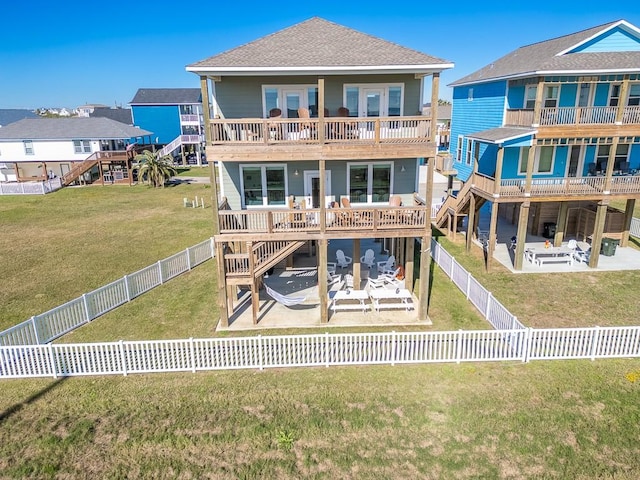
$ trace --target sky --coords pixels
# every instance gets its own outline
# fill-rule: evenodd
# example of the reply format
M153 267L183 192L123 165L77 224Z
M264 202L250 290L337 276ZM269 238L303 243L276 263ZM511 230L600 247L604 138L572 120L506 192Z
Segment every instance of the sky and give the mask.
M68 0L57 2L35 0L3 3L0 32L0 108L76 107L89 102L127 107L139 88L199 88L199 77L185 71L185 66L316 16L452 62L456 67L441 74L440 98L451 100L451 89L446 85L465 76L519 47L621 19L640 27L640 2L614 2L562 0L547 2L460 1L381 2L369 0L306 2L283 0L278 2L205 0L185 3L162 0L111 0L104 2Z

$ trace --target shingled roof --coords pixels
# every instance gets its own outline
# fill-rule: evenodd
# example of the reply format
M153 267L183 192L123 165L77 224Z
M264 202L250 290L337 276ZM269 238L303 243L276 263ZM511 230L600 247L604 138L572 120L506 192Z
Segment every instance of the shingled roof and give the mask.
M201 90L198 88L140 88L130 103L132 105L171 105L194 104L201 103Z
M36 140L58 140L81 139L125 139L144 136L153 134L151 132L106 118L74 117L72 118L48 118L24 119L0 128L0 140L21 140L25 139Z
M187 70L198 74L221 75L233 75L282 72L319 73L371 71L378 72L394 71L401 72L432 72L454 67L451 62L354 30L318 17L310 19L248 43L187 66Z
M507 78L523 77L532 75L570 73L578 74L582 73L605 72L640 71L640 51L571 53L571 51L597 36L601 35L614 28L619 27L637 36L639 32L637 28L625 21L619 20L568 35L521 47L471 74L449 84L455 86Z

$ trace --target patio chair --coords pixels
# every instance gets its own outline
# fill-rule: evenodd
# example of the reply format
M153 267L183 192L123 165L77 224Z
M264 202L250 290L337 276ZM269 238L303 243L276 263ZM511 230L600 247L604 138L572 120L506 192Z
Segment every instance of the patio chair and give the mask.
M619 171L621 175L625 175L629 174L629 162L627 161L621 161L619 167Z
M282 140L283 136L282 123L269 123L268 127L269 131L269 136L271 140ZM282 116L282 111L278 108L272 108L269 112L269 119L280 119Z
M395 256L391 255L386 261L377 262L377 266L378 274L392 274L395 270Z
M365 253L365 255L360 258L360 262L364 264L369 268L373 268L375 264L375 254L373 250L371 249L367 249Z
M590 163L588 166L588 175L591 176L595 176L597 175L597 171L596 164L594 163Z
M353 261L352 257L346 256L343 251L339 249L336 253L337 266L341 268L345 268L349 266L352 262Z
M367 280L367 284L366 288L370 289L383 288L395 288L400 287L400 282L397 277L399 274L401 269L400 267L390 274L379 274L377 278L373 278L369 277Z
M587 250L583 250L577 245L576 244L576 248L573 254L575 260L579 262L583 262L588 264L590 259L591 248L585 249Z
M345 283L345 288L349 289L349 288L353 289L354 287L354 276L350 273L348 273L344 275Z
M330 286L340 282L341 280L342 275L340 274L335 274L335 269L333 274L328 269L327 272L327 285Z
M336 269L337 265L336 262L327 262L327 270L330 274L335 275L336 273Z

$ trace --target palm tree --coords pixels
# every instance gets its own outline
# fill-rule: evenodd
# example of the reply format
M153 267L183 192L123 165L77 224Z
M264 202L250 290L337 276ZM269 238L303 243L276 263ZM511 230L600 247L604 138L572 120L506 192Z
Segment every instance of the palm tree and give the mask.
M137 168L139 181L145 181L155 187L164 187L166 180L172 176L177 174L177 170L173 166L172 156L166 155L160 157L155 153L144 149L143 153L135 156L134 160L138 162Z

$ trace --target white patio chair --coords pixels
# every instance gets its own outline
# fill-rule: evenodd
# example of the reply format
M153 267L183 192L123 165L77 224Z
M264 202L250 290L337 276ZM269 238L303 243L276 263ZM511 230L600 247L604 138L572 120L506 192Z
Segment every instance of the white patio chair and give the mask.
M385 261L377 262L378 275L379 274L390 274L394 272L395 268L395 257L396 256L392 255Z
M582 250L579 246L576 245L576 248L573 254L575 260L579 262L583 262L588 264L590 259L591 248L590 247L586 250Z
M349 288L353 289L354 287L354 276L351 274L349 273L344 275L345 283L345 288L349 289Z
M340 282L341 280L342 275L340 274L335 274L335 269L333 275L331 272L327 271L327 285L330 286Z
M327 262L327 270L329 274L335 275L337 266L336 262Z
M371 249L367 249L365 253L365 255L360 258L360 262L366 265L367 265L368 268L372 268L375 264L375 254L373 250Z
M367 289L388 288L395 288L399 287L401 283L396 277L400 273L400 268L397 268L393 273L389 274L379 274L377 278L368 278L366 287Z
M352 257L346 256L343 251L339 249L339 250L336 251L337 266L341 268L345 268L349 266L352 262L353 261Z

